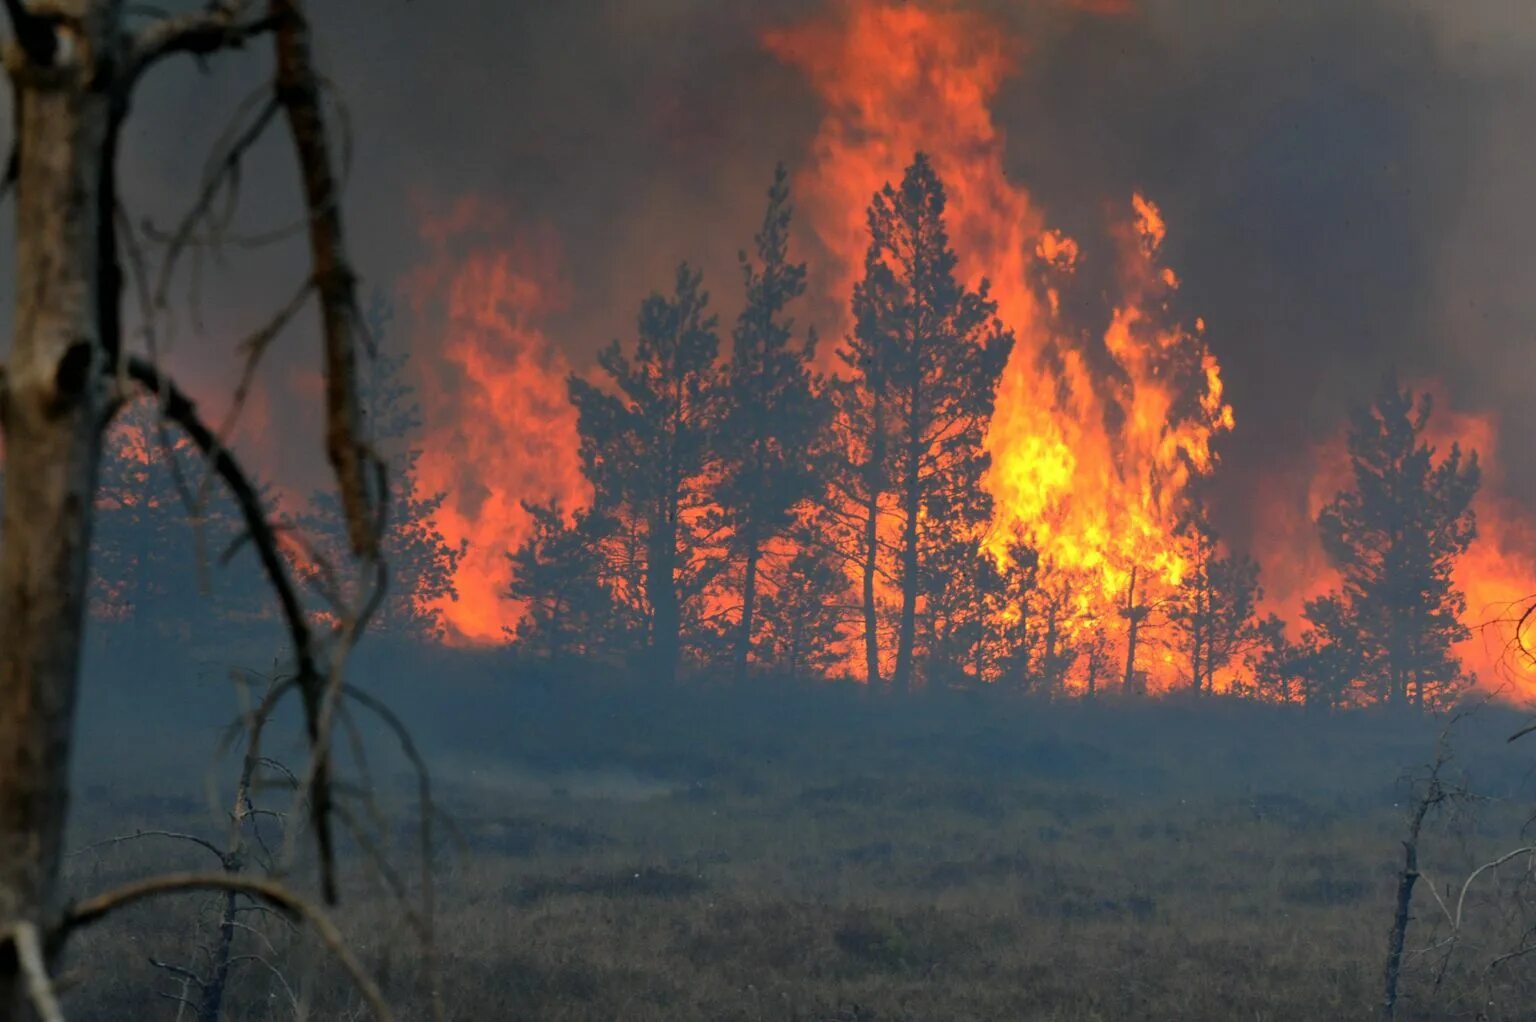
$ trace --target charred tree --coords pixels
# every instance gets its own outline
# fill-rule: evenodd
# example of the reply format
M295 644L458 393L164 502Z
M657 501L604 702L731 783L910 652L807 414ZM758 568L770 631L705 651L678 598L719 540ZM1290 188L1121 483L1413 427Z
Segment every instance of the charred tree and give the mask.
M347 514L352 552L373 563L377 544L376 490L357 415L355 287L343 242L341 210L303 5L294 0L228 2L178 16L154 16L139 29L130 28L128 6L116 0L81 0L47 5L6 0L12 35L4 44L16 133L7 176L16 204L16 324L8 363L0 372L0 426L5 432L8 476L0 532L0 981L0 1016L20 1019L54 1012L45 970L69 932L128 902L175 887L161 881L94 899L66 917L58 903L59 859L69 800L68 776L95 498L106 428L130 390L143 388L158 398L162 415L188 431L212 472L233 494L279 596L292 637L313 758L306 779L325 895L334 898L327 749L334 700L256 490L192 405L152 362L127 355L123 342L124 248L116 170L121 130L136 86L150 67L175 54L211 55L265 35L273 45L272 97L264 112L219 163L167 247L167 275L247 150L279 113L285 112L303 186L310 277L301 296L319 298L326 384L327 446ZM366 606L348 614L336 648L343 657L370 615Z

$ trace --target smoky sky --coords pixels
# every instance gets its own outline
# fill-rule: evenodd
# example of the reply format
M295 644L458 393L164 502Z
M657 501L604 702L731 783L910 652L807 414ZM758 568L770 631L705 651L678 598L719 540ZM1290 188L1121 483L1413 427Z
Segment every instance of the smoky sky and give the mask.
M1166 213L1168 262L1181 274L1184 312L1205 317L1239 423L1223 448L1224 519L1240 539L1248 519L1241 501L1259 475L1294 467L1307 443L1335 433L1345 411L1390 367L1409 379L1436 378L1459 408L1500 415L1509 493L1536 504L1536 459L1521 442L1536 424L1529 342L1536 325L1536 205L1531 186L1536 157L1536 7L1521 0L1330 0L1155 0L1136 14L1104 17L1058 4L973 0L1028 42L995 107L1010 175L1029 189L1051 224L1085 236L1101 229L1105 206L1140 188ZM822 110L806 81L761 48L761 32L823 10L836 0L719 3L715 0L533 0L494 4L452 0L325 0L313 4L321 60L334 82L354 144L347 202L351 242L367 289L397 300L400 281L424 256L418 211L471 192L506 205L514 222L559 239L548 256L569 284L568 305L549 322L550 334L579 368L609 339L630 337L637 303L685 257L701 267L724 318L738 305L735 253L750 242L775 161L797 168L806 158ZM203 74L187 63L163 70L138 97L124 142L125 200L134 218L168 220L194 190L204 153L253 87L268 56L260 46ZM233 379L231 341L287 296L302 254L291 243L207 263L197 283L204 323L179 315L174 355L205 388ZM266 376L275 433L285 451L319 450L310 389L290 369L317 364L312 323L286 338ZM297 203L291 159L280 136L252 157L240 222L264 226L291 217ZM307 472L308 454L267 460L274 470Z

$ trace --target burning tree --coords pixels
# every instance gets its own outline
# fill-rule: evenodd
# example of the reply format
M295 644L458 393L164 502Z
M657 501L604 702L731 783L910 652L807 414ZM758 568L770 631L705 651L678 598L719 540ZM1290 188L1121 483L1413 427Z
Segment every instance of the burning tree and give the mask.
M1394 375L1383 379L1373 403L1354 412L1347 441L1353 480L1319 515L1318 525L1325 549L1344 578L1339 618L1358 642L1362 662L1359 683L1373 697L1390 703L1423 705L1452 696L1464 677L1452 647L1469 634L1462 620L1466 600L1451 578L1456 559L1466 552L1477 531L1472 505L1481 476L1475 452L1464 457L1457 443L1439 461L1423 436L1432 410L1431 399L1400 386Z

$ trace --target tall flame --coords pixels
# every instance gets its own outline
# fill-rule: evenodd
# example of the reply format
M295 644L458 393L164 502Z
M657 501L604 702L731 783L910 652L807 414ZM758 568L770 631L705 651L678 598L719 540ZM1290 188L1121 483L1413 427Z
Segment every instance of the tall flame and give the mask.
M898 177L917 150L928 153L948 189L948 223L962 274L973 284L988 277L1001 319L1017 336L986 442L993 462L986 484L996 503L991 549L1001 559L1014 539L1028 540L1053 567L1085 577L1100 624L1115 628L1115 607L1138 572L1143 585L1175 585L1185 569L1176 530L1189 480L1213 467L1212 440L1233 425L1232 411L1223 401L1219 365L1203 342L1203 323L1190 330L1173 322L1168 308L1178 277L1157 263L1167 227L1155 203L1140 194L1131 196L1125 220L1110 227L1118 262L1111 270L1119 294L1104 326L1076 322L1062 299L1084 257L1077 241L1047 227L1042 211L1004 172L1004 134L992 118L991 103L1024 51L1017 41L980 14L935 4L847 0L830 16L765 35L768 50L804 71L826 106L811 156L797 180L799 203L831 264L830 294L849 295L866 241L863 212L876 189Z
M432 522L450 544L468 543L454 580L458 598L439 607L454 639L471 642L501 642L520 617L520 609L505 597L510 575L506 555L527 540L532 524L521 503L559 500L568 514L590 502L590 488L581 471L575 411L565 396L569 365L547 340L542 318L562 307L565 289L556 272L555 246L547 236L514 233L505 211L486 201L466 198L440 214L423 214L420 231L432 257L405 282L414 316L413 341L421 367L424 434L416 481L419 497L447 494Z

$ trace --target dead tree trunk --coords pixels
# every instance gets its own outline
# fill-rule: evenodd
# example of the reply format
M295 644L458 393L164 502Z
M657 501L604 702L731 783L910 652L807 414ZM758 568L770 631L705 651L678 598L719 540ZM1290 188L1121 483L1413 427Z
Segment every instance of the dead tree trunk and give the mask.
M117 275L112 247L112 149L119 117L114 89L102 80L118 46L116 4L95 4L68 25L21 14L5 56L16 104L15 189L17 220L15 329L0 408L10 485L5 488L0 556L0 933L27 922L46 932L57 896L57 876L69 788L67 770L74 711L91 529L91 507L101 451L101 434L113 402L109 369L117 355ZM0 1017L30 1017L13 955L0 955Z
M174 53L212 54L273 30L278 46L274 101L286 108L306 187L314 276L325 326L329 447L357 553L369 558L377 547L356 410L353 280L341 246L340 220L302 6L297 0L270 0L263 17L255 0L207 5L196 12L160 17L135 34L126 30L124 0L3 0L12 31L3 58L13 93L15 136L8 176L17 206L15 327L7 366L0 367L0 427L5 434L8 483L0 512L0 935L0 1020L52 1012L45 995L47 962L68 929L58 902L58 868L69 793L67 774L84 618L93 501L105 428L120 400L120 387L158 377L151 366L136 375L122 352L115 168L118 133L136 80L152 63ZM326 723L320 724L319 689L302 619L290 614L316 765L312 796L327 896L333 892L327 822ZM227 479L240 473L211 437L203 450ZM285 584L268 529L265 551L275 586ZM253 537L266 523L259 505L246 501ZM186 223L194 226L215 190L206 189ZM238 164L238 147L224 163Z
M1420 875L1418 867L1418 848L1423 825L1431 809L1453 796L1440 779L1442 768L1450 761L1446 735L1442 734L1438 743L1436 758L1410 816L1407 836L1403 843L1405 864L1399 873L1393 920L1389 933L1388 952L1384 975L1384 989L1381 1018L1385 1022L1394 1021L1407 930L1411 917L1412 894Z

